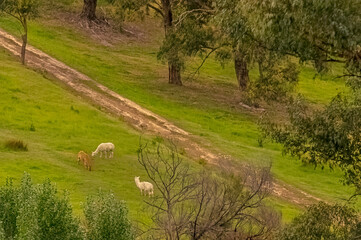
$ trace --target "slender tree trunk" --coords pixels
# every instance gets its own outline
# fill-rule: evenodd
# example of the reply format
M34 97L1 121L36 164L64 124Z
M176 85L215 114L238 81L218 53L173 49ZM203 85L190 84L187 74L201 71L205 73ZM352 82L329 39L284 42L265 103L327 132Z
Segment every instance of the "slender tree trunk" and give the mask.
M173 26L173 19L171 5L170 0L162 0L162 5L164 16L164 23L165 37L166 37L171 33ZM180 69L180 66L175 63L171 61L168 61L169 79L169 83L172 84L178 85L182 85ZM173 59L177 59L178 54L179 53L175 52L173 54Z
M24 30L24 34L22 35L22 39L21 56L21 61L24 66L25 64L25 56L26 52L27 38L27 20L25 19L23 19L22 23Z
M258 65L259 71L260 79L263 79L264 75L263 72L263 62L262 61L258 61Z
M84 3L81 15L81 17L90 21L98 19L96 17L96 12L97 0L84 0Z
M236 52L234 60L235 64L235 70L239 88L241 89L239 90L244 90L247 88L249 81L249 75L248 71L247 62L245 58L241 53L237 52Z

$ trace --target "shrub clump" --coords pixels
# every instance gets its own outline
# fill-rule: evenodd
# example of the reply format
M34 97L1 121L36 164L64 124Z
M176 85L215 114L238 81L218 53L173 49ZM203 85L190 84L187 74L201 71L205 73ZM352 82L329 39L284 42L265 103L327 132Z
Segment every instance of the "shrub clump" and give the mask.
M119 201L111 194L104 194L100 192L97 196L89 197L84 210L85 216L85 220L84 224L74 217L67 193L59 194L55 186L48 180L41 184L33 184L29 174L25 173L22 179L20 186L15 186L10 178L6 179L6 184L0 187L0 239L53 240L100 240L104 239L109 240L133 240L134 236L130 221L127 217L128 211L124 201Z
M28 151L28 149L27 144L26 144L21 140L9 140L5 142L5 147L12 150L17 151Z
M79 227L79 221L72 216L72 210L66 193L63 197L59 197L56 188L51 184L49 180L42 184L36 185L32 183L30 175L25 173L20 186L14 186L11 179L7 179L5 186L0 187L0 235L1 239L50 239L54 240L61 239L82 239L82 234Z
M124 201L118 201L113 194L109 193L104 193L99 191L97 195L88 198L84 208L84 213L86 221L86 239L103 240L130 240L135 239L132 229L131 224L128 218L128 210L126 206Z

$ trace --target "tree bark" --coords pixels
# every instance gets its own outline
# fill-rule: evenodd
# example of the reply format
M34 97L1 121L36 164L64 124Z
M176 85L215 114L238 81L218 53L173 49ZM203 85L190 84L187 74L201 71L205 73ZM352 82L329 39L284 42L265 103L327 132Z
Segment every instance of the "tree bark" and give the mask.
M179 66L178 66L175 64L169 62L168 64L169 74L169 83L172 84L179 85L181 86L182 84L180 70Z
M21 56L21 62L24 66L25 64L25 56L26 52L27 38L27 21L25 17L23 20L22 18L22 23L24 31L24 34L22 35L22 39Z
M241 89L239 90L244 90L247 88L249 81L249 73L247 65L247 62L245 58L241 53L237 52L235 55L234 61L235 63L235 70L239 88Z
M84 0L84 3L81 15L81 17L90 21L96 20L96 12L97 0Z
M27 33L23 35L22 34L22 39L23 43L22 41L21 54L21 61L24 66L25 64L25 56L26 52L27 38Z
M165 37L167 38L168 34L172 33L173 25L173 18L170 0L162 0L162 5L163 15L164 25ZM180 66L175 63L171 61L168 61L169 79L169 83L172 84L178 85L182 85L181 77ZM177 59L178 54L179 53L175 52L173 54L173 59Z

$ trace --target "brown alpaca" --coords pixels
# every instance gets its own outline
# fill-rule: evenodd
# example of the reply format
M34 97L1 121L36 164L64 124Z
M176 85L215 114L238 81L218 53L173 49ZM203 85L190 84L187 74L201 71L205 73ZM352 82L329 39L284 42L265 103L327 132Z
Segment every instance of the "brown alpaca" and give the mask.
M82 163L87 170L91 171L92 164L91 159L88 154L83 151L80 151L78 154L78 165L81 161Z

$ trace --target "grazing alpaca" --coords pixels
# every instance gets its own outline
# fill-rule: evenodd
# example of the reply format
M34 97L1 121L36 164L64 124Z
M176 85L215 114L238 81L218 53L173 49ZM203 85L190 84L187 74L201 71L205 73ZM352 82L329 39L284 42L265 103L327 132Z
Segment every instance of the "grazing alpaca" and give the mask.
M107 157L107 153L111 153L109 154L109 158L112 158L114 153L113 150L114 152L115 147L113 143L101 143L93 153L92 151L92 155L93 157L100 152L100 157L102 157L102 153L104 153L105 157L106 159Z
M90 156L86 153L84 151L80 151L78 154L78 165L81 161L82 163L87 170L91 171L92 164Z
M148 196L153 195L154 191L153 193L153 185L151 183L147 182L140 182L139 178L141 177L135 177L135 182L137 187L140 189L142 195L144 190L144 194L148 193Z

